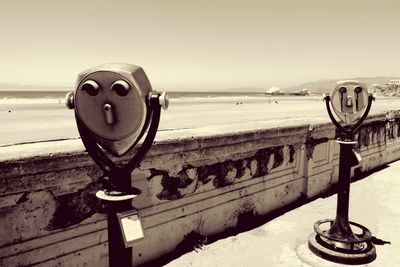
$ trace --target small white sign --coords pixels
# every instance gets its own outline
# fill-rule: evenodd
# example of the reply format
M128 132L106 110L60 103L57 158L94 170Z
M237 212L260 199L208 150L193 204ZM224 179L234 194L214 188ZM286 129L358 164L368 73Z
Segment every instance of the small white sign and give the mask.
M122 234L124 239L125 247L130 247L135 243L140 240L144 239L144 234L143 229L140 218L137 212L138 211L128 211L130 212L119 213L117 214L118 216Z

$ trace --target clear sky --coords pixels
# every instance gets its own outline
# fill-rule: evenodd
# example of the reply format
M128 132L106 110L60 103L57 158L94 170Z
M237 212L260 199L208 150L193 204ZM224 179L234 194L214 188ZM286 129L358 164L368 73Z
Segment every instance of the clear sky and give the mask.
M73 86L78 72L98 64L109 62L124 62L143 66L155 89L218 89L248 86L260 87L281 86L322 79L362 76L386 76L400 73L400 1L358 1L294 0L258 1L252 0L230 1L206 0L122 1L118 0L98 1L53 0L41 1L2 0L0 6L0 83L18 83L32 85L50 85Z

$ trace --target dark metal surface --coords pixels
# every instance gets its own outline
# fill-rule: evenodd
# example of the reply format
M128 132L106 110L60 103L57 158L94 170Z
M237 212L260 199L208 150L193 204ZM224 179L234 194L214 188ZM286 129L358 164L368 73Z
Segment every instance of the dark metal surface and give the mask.
M354 222L349 221L348 223L354 227L356 227L363 231L362 232L361 234L355 234L355 236L352 236L345 238L342 236L336 237L338 236L333 235L327 231L325 229L325 231L320 228L321 225L328 223L329 223L331 228L335 220L327 219L323 219L325 220L320 220L315 223L314 226L314 231L320 236L333 241L343 241L343 240L347 243L351 244L352 243L359 243L363 242L370 241L372 236L371 233L366 227Z
M149 81L143 70L138 66L126 64L103 64L84 72L79 75L75 99L73 93L67 94L66 99L67 108L75 108L75 116L78 129L83 143L88 153L104 173L103 189L97 192L96 196L103 202L106 208L108 227L109 266L132 266L132 247L125 248L124 238L117 213L133 210L132 199L141 193L139 189L133 187L131 175L143 159L151 147L157 132L159 124L161 107L168 108L168 98L166 93L158 93L153 91ZM148 131L141 145L137 150L135 155L124 165L115 163L110 159L110 155L119 157L125 154L135 146Z
M132 205L132 197L141 193L139 189L132 187L131 182L131 173L143 159L149 150L153 142L159 125L161 105L159 103L159 94L152 94L150 98L151 123L144 141L132 159L125 166L118 166L109 159L94 140L85 135L85 128L79 128L84 145L87 149L89 154L101 168L109 178L109 182L104 191L106 197L100 197L105 204L107 212L108 232L109 260L109 266L114 267L125 267L132 266L132 255L133 251L131 247L126 248L124 244L123 235L119 222L118 213L134 209Z
M373 97L369 94L368 101L365 111L354 125L350 126L343 126L335 119L330 108L330 96L325 97L328 114L334 124L340 132L339 137L336 141L340 145L339 168L339 174L337 188L337 203L336 218L333 220L328 219L317 221L314 225L315 232L310 235L308 241L308 245L311 251L318 256L330 261L346 264L363 264L371 262L376 258L376 251L374 246L371 241L371 232L365 227L359 224L349 221L349 201L351 178L351 168L359 164L359 157L353 149L353 145L356 144L353 137L354 133L361 125L367 116L371 107ZM325 230L321 230L320 226L327 223L331 223L329 229ZM351 225L361 230L362 234L355 234L352 229Z
M308 239L308 245L311 251L316 255L324 259L334 262L344 264L354 265L370 263L376 259L376 250L374 246L370 243L366 246L365 250L354 253L347 251L343 251L339 249L336 249L325 244L321 239L317 233L311 233Z
M324 99L326 104L327 111L330 118L333 123L343 135L342 134L341 140L351 140L352 142L353 137L353 133L356 132L368 115L374 99L374 97L370 94L368 97L368 102L365 110L358 121L353 125L351 126L346 126L348 125L343 126L337 121L333 114L331 110L330 105L331 99L330 101L330 96L326 96Z
M117 213L133 209L131 204L132 198L127 200L119 201L104 201L106 206L107 213L108 233L109 267L128 267L132 266L132 255L133 251L131 247L125 248L122 230L119 224L119 219Z
M158 102L158 94L154 94L150 102L151 107L150 116L151 121L149 130L142 144L133 158L124 166L118 166L108 157L93 138L91 138L89 131L80 121L78 117L76 118L79 132L83 143L89 154L96 163L103 171L110 181L108 190L112 191L116 190L121 192L126 191L127 194L140 194L139 189L131 188L131 173L143 159L151 147L155 137L159 124L161 107Z

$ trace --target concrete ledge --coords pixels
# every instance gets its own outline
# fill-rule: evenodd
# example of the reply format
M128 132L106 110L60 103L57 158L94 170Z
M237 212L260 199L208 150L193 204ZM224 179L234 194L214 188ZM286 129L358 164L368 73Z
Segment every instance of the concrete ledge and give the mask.
M314 197L330 189L337 180L338 164L338 146L333 140L337 134L331 123L321 122L307 123L303 120L296 120L291 126L277 127L276 122L260 122L237 126L209 127L160 132L154 145L138 170L133 173L132 184L142 190L142 194L132 201L142 216L146 239L134 246L134 264L146 263L174 250L191 232L206 236L220 233L237 225L243 214L255 216L263 215L292 203ZM64 265L81 265L106 266L108 262L106 222L101 205L94 195L101 187L102 173L84 151L79 139L20 145L0 148L0 266L41 264L45 266ZM357 148L363 156L363 162L354 169L359 172L367 171L400 158L400 120L398 112L370 116L357 134L359 144ZM119 160L127 160L128 156Z

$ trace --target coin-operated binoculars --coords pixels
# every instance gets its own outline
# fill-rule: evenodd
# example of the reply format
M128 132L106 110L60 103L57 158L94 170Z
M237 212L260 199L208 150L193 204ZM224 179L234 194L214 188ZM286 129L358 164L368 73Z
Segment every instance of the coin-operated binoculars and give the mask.
M141 193L139 189L132 187L131 182L131 176L133 171L141 162L153 143L159 124L161 107L167 109L169 101L166 93L160 93L153 91L147 76L141 67L128 64L103 64L90 69L79 74L77 81L75 93L71 92L66 95L66 104L71 109L75 109L75 116L78 129L83 143L89 154L104 173L105 181L103 190L97 191L96 196L104 202L107 210L109 257L110 266L132 266L132 252L131 245L132 241L143 237L139 218L137 212L128 212L134 210L131 204L133 198ZM124 165L114 163L106 153L117 158L124 155L138 143L147 132L147 134L134 156ZM137 228L140 233L132 233L132 228Z
M325 259L339 263L350 264L361 264L371 262L376 258L376 251L374 246L371 241L371 232L365 227L357 223L351 222L348 217L351 167L358 165L361 160L361 156L353 150L353 145L357 143L354 139L354 133L361 125L367 116L371 107L373 96L368 93L365 84L354 81L345 81L337 84L331 95L325 97L326 105L329 116L333 123L338 128L339 136L336 140L340 147L339 169L337 203L337 210L335 220L328 219L317 221L314 225L314 232L309 236L308 245L311 251L315 254ZM334 112L344 125L340 124L333 115L331 109L331 105ZM325 224L328 224L329 229L323 231L320 227ZM355 234L351 227L359 229Z

